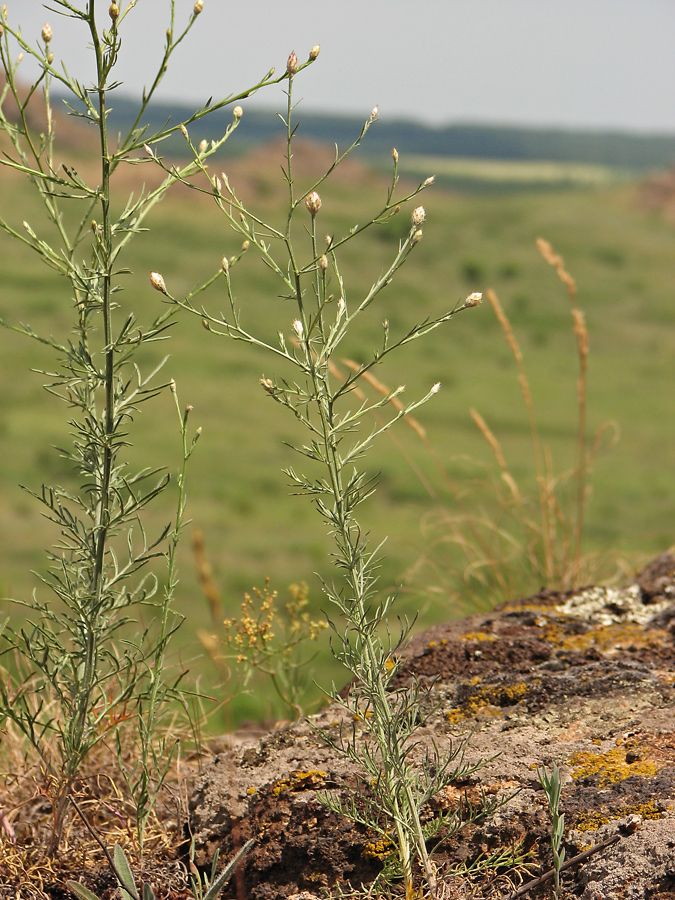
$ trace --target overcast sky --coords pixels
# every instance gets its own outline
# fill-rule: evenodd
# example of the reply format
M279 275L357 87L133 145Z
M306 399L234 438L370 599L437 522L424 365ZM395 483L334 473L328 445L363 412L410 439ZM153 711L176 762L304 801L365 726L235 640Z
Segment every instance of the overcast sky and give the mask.
M186 42L177 52L159 96L198 103L244 89L273 66L282 68L291 49L304 60L314 44L321 44L320 60L299 78L298 93L305 109L366 114L378 103L381 117L414 117L429 123L478 122L593 128L608 128L675 133L675 0L330 0L204 0L204 9ZM140 0L123 25L125 38L120 71L127 92L137 92L154 74L153 65L160 57L170 0ZM84 26L45 10L39 0L6 0L11 24L21 23L25 37L37 35L47 19L55 32L51 46L57 61L64 57L71 72L91 77ZM277 87L251 103L279 108L281 94ZM177 21L187 21L195 0L175 0ZM95 0L102 28L107 25L109 0ZM70 0L81 7L87 0ZM123 10L128 0L117 0Z

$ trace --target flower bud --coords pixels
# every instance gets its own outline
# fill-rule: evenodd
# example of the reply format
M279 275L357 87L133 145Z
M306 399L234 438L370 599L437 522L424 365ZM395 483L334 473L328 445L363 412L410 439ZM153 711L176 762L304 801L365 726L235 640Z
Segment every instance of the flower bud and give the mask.
M186 140L189 138L188 132L186 127L182 122L179 127L182 135Z
M320 265L321 271L325 273L327 269L328 265L328 261L326 255L322 254L319 261Z
M196 0L193 11L194 16L198 16L202 12L204 4L203 0Z
M250 244L249 240L244 240L242 244L242 251L247 251L249 248Z
M411 221L413 226L417 228L425 221L425 210L423 206L418 206L413 212L411 216Z
M202 325L207 331L210 330L210 324L207 319L203 318L202 321Z
M299 319L293 320L292 326L293 330L301 340L304 332L302 323Z
M472 292L466 299L464 303L464 307L474 307L480 305L483 296L481 292Z
M274 383L271 378L266 377L260 378L260 383L265 391L271 394L274 390Z
M236 106L233 110L233 117L237 120L241 119L241 118L243 114L243 110L241 106Z
M305 204L313 219L316 215L321 207L321 199L317 191L313 191L305 198Z
M154 158L155 155L153 150L152 149L148 144L143 144L143 148L145 152L149 157Z
M435 176L428 176L430 177L426 178L422 185L422 187L427 187L431 185L435 182Z
M44 24L41 34L44 41L47 45L51 41L53 36L53 32L51 27L48 22Z
M320 45L316 45L312 47L312 48L309 55L309 59L313 61L316 60L320 52Z
M221 264L222 269L225 274L227 274L229 270L229 262L228 258L224 256L222 259Z
M4 33L4 29L2 25L0 23L0 39Z
M113 22L118 18L119 14L119 8L117 3L113 2L109 8L109 16Z
M208 145L206 139L204 139L200 142L199 147L199 152L201 153L205 153L207 149Z
M50 66L53 62L54 58L54 54L51 52L50 52L47 57L47 62Z
M170 381L169 386L172 393L176 393L176 384L174 379L172 378Z
M418 243L421 239L423 235L423 231L419 228L414 234L412 240L412 244L414 245Z
M392 156L394 163L397 163L398 161L399 156L398 152L396 148L392 148Z
M432 387L430 391L430 393L435 394L439 391L441 386L441 382L436 382Z
M370 120L373 121L378 115L378 110L379 112L378 105L374 106L372 110L371 109Z
M288 58L286 67L287 73L291 76L297 72L298 68L298 60L297 56L293 50Z
M150 272L150 282L154 289L166 295L167 293L165 282L161 274L156 272Z

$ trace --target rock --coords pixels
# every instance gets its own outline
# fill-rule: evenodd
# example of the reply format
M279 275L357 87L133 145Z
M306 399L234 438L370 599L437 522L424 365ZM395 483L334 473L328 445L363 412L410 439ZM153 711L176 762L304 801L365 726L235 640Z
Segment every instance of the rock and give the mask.
M615 841L570 867L563 873L563 890L587 900L673 897L675 884L675 557L665 553L639 573L634 583L621 588L593 587L565 593L546 591L489 613L433 628L410 641L400 679L415 675L432 683L433 701L439 706L419 731L418 758L434 741L441 751L453 745L469 764L484 760L482 768L435 799L426 813L429 818L456 806L464 796L476 804L482 795L506 801L490 819L469 826L438 847L435 856L444 897L506 895L551 867L550 814L536 769L557 763L561 770L567 861L617 834ZM310 721L292 724L218 755L198 779L190 804L191 825L199 848L198 862L208 864L217 846L227 858L251 836L258 841L226 896L255 900L313 896L329 889L368 886L381 870L388 849L378 837L328 809L317 797L317 790L343 796L347 787L366 792L357 768L332 752L316 732L354 726L335 703ZM483 855L516 847L524 860L520 866L467 875L467 870Z

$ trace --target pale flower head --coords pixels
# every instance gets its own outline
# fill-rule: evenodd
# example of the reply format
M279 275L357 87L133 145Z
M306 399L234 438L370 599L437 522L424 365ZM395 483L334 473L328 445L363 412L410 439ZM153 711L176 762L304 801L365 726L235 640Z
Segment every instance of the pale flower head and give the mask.
M425 220L426 215L425 210L423 206L418 206L413 212L411 216L411 222L413 226L417 228L422 225Z
M293 50L289 56L287 62L286 69L288 74L292 76L297 72L299 64L298 63L298 59L296 54Z
M194 5L193 12L194 16L198 16L202 12L204 4L203 0L196 0Z
M51 41L53 36L53 32L51 27L48 22L44 24L41 34L44 41L47 45Z
M293 330L298 337L298 338L302 339L304 332L302 323L299 319L293 320L292 326Z
M165 282L162 275L156 272L150 272L150 281L153 288L158 291L164 294L167 294L167 290Z
M243 110L241 106L235 106L232 112L235 119L238 120L243 116Z
M313 219L316 215L321 207L321 198L317 191L313 191L305 198L305 204Z
M464 303L464 308L470 307L474 307L480 305L482 298L482 292L472 292L466 299Z
M313 46L310 52L309 57L312 61L316 60L320 52L320 45L317 45Z
M119 16L119 8L116 2L113 2L109 8L109 16L114 23Z

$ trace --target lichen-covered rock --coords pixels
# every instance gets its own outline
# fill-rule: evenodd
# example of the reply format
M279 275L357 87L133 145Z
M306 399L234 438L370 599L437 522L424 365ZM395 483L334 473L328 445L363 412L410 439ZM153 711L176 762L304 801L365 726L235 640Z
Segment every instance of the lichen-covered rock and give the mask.
M430 817L457 805L461 797L511 798L489 820L469 826L438 848L435 857L447 897L504 895L550 867L549 812L535 770L556 763L562 770L567 860L616 834L618 840L570 867L563 876L564 889L586 900L673 897L675 882L675 557L664 553L623 589L594 587L564 594L546 591L488 614L433 628L410 641L400 678L431 679L438 708L420 731L419 755L434 741L441 751L467 738L465 761L486 760L484 767L434 800L426 814ZM343 713L333 705L310 723L297 723L220 754L200 777L191 801L191 820L204 864L219 846L227 856L251 836L258 841L228 895L261 900L368 884L380 870L388 848L378 846L376 837L328 810L317 798L316 789L339 792L359 786L359 771L327 749L313 726L340 729ZM521 869L458 878L455 866L469 866L482 855L515 847L527 857Z

